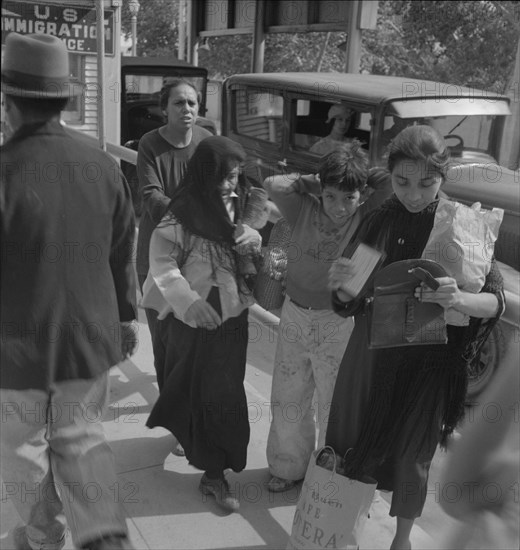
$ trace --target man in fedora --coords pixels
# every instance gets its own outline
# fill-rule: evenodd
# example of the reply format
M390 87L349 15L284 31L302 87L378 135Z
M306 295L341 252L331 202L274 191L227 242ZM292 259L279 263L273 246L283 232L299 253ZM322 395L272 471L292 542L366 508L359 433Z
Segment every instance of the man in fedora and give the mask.
M131 256L134 220L129 188L113 158L71 136L60 123L60 115L70 97L82 93L82 88L69 80L68 54L63 41L49 35L21 35L13 32L7 36L2 69L2 91L5 95L5 112L12 134L1 150L0 197L1 293L0 297L1 335L0 403L2 416L0 425L2 493L12 500L24 522L13 534L16 549L60 549L64 546L67 520L75 547L95 550L130 548L125 521L121 514L113 456L102 429L101 419L107 409L109 368L134 352L137 343L135 285Z

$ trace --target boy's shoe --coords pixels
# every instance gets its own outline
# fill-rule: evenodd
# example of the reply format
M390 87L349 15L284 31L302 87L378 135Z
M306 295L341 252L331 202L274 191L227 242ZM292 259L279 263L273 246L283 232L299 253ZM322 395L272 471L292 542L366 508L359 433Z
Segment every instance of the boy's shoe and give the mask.
M216 479L208 478L205 473L200 481L199 490L205 495L212 495L216 498L216 503L222 508L228 511L233 512L237 511L240 506L239 502L234 494L230 490L228 482L224 477Z
M267 485L268 491L275 493L284 492L296 486L301 480L290 480L282 478L273 475Z
M15 550L33 550L29 544L26 532L26 528L25 525L21 525L14 528L12 534L13 541Z
M12 536L15 550L33 550L33 546L29 542L26 530L26 525L19 525L13 529ZM62 537L58 542L54 543L45 543L39 546L44 550L48 549L51 550L60 550L64 547L65 543L65 532ZM35 545L36 548L36 542Z

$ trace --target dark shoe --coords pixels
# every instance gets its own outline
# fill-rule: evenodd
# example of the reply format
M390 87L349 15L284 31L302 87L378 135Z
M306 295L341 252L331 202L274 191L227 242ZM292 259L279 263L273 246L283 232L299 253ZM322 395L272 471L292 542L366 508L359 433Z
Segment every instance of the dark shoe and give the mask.
M26 532L26 526L18 526L14 528L12 535L15 550L33 550L29 544Z
M215 498L218 505L224 509L231 512L237 511L240 506L239 502L233 493L229 490L229 485L225 478L211 479L204 474L199 485L199 490L205 495L213 495Z
M110 535L96 540L86 544L82 548L86 550L134 550L134 546L130 542L127 536L115 535Z
M179 457L183 457L185 456L185 452L183 447L182 446L179 442L177 442L174 448L171 452L174 455Z
M270 492L277 493L284 492L289 490L296 486L301 480L290 480L282 478L276 476L272 476L269 482L268 481L267 487Z
M14 528L13 531L12 536L15 550L33 550L29 542L27 534L25 525L21 525ZM65 532L62 537L58 542L54 543L46 543L41 546L42 548L56 550L60 550L64 547L65 543Z

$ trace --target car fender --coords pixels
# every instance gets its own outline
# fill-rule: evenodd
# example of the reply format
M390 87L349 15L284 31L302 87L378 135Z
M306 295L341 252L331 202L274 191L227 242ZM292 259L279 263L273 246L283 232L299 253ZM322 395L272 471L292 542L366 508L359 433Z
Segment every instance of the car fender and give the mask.
M445 190L449 196L467 204L474 203L476 196L484 208L498 207L508 211L514 212L518 215L520 211L520 170L511 170L496 163L468 163L452 164L448 170L446 176Z

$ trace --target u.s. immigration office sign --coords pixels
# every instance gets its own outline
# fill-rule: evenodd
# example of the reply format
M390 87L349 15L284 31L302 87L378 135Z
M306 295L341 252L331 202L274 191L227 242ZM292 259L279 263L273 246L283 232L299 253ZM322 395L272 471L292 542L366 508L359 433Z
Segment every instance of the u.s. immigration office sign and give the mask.
M43 2L34 3L30 2L1 0L1 25L2 45L10 32L17 32L21 34L27 34L38 33L54 35L64 41L69 52L81 54L92 54L97 52L97 38L96 15L95 9L82 8L64 4L60 5ZM114 10L104 9L104 27L105 55L114 55Z

